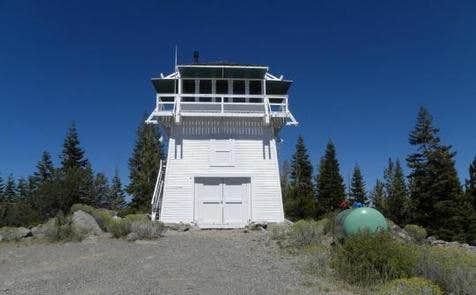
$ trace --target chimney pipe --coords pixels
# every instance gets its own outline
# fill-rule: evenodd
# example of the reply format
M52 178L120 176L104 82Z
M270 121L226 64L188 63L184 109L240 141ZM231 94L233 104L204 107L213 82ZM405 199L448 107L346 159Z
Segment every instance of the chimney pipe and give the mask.
M193 62L194 64L198 64L199 62L199 51L194 51L193 54Z

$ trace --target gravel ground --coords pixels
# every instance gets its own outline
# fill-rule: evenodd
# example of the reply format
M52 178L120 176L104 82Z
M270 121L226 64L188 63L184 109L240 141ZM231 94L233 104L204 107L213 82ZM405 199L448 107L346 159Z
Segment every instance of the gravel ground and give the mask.
M313 282L305 281L297 266L296 258L282 254L274 243L269 241L265 232L257 231L246 233L236 230L224 230L220 231L196 231L182 232L168 231L161 240L128 242L123 240L103 238L91 238L79 243L52 244L43 242L0 243L0 294L187 294L300 294L315 293ZM337 295L341 292L330 292Z

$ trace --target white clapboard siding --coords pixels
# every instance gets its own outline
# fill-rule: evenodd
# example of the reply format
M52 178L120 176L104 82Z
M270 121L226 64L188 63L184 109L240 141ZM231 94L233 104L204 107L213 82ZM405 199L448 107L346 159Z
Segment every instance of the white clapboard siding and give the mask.
M170 133L164 191L160 221L171 223L190 223L194 221L194 178L206 176L215 177L249 177L251 181L251 222L282 222L284 218L275 138L273 129L263 124L262 120L193 120L183 120L182 125L174 126ZM209 159L215 145L217 150L226 151L231 145L233 154L232 161L225 165L216 165ZM231 140L230 145L223 144L223 141ZM213 141L218 141L220 144L214 145Z

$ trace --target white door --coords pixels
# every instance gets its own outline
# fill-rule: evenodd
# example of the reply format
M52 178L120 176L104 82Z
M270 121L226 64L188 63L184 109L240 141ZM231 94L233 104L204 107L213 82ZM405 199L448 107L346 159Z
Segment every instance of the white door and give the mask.
M246 224L250 217L249 209L250 195L250 178L235 177L225 178L208 177L206 178L196 178L196 201L198 201L196 215L198 224L202 226L223 227L241 227Z
M197 187L197 191L199 198L199 202L198 219L200 223L207 224L221 224L223 219L222 200L222 180L219 178L202 178Z

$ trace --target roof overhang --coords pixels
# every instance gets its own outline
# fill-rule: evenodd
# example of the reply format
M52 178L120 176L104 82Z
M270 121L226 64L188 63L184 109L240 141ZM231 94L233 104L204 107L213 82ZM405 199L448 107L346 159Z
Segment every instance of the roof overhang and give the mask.
M178 65L177 68L181 78L218 78L230 79L228 78L237 79L263 79L267 71L268 71L268 67L262 66L246 66L224 65Z
M266 94L271 95L286 95L293 81L289 80L267 80L266 83Z
M151 81L157 93L176 93L177 84L177 80L175 79L174 79L153 78L152 77Z

